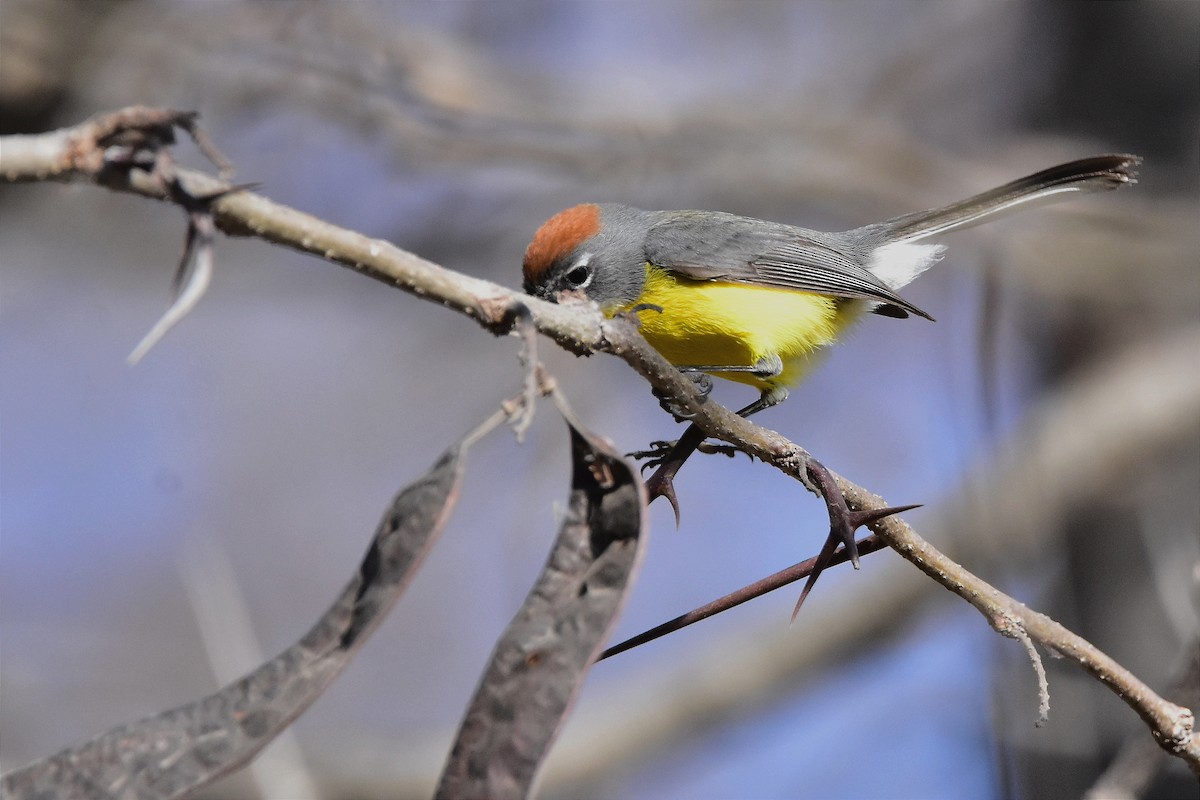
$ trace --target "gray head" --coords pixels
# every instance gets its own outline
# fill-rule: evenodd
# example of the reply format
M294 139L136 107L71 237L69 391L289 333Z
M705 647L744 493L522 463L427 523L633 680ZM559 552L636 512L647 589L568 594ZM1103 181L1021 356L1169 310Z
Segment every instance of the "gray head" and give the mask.
M645 238L653 219L652 214L633 208L615 204L583 204L562 211L540 226L526 250L523 266L525 292L553 302L561 291L580 291L606 309L628 304L640 295L645 282Z

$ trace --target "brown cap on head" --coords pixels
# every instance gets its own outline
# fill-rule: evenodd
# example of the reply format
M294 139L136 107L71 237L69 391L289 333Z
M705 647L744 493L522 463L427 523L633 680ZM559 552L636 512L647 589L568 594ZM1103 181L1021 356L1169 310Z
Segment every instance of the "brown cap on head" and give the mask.
M538 229L526 250L523 265L524 278L527 285L535 285L554 264L556 260L599 232L601 224L599 207L595 204L581 204L560 212L548 220Z

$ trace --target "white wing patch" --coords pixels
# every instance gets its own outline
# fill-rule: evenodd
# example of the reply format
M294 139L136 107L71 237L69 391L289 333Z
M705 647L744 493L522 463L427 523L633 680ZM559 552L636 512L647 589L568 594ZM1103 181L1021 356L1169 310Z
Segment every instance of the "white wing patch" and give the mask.
M946 246L935 244L917 244L910 242L893 242L879 247L874 251L868 268L880 281L893 291L905 286L942 258Z

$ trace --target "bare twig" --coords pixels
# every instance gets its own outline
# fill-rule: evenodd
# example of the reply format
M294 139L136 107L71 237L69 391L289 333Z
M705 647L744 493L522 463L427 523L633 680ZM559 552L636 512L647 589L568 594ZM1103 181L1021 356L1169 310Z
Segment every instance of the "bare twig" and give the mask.
M702 430L802 481L810 458L806 451L784 437L740 417L716 403L705 403L691 382L648 345L632 324L619 318L607 321L596 308L578 304L552 305L486 281L455 273L382 241L335 226L247 191L219 197L212 205L217 227L231 235L251 235L329 260L463 313L497 335L512 332L514 304L525 303L538 330L573 353L608 352L623 359L659 392L672 398ZM885 542L928 575L975 606L998 632L1013 636L1012 620L1017 620L1032 641L1068 657L1109 687L1144 720L1162 749L1183 759L1200 775L1200 739L1194 732L1193 711L1165 701L1137 678L1085 640L1007 596L941 554L896 517L888 517L868 526ZM105 171L95 132L109 124L101 117L74 128L32 137L6 137L0 150L0 177L9 181L53 180L90 182L172 203L168 192L144 170ZM179 181L193 196L214 196L233 187L201 172L180 170ZM836 475L835 480L852 511L886 508L883 499Z
M1005 627L1005 634L1018 640L1024 647L1034 670L1038 685L1038 715L1035 721L1035 727L1043 727L1049 720L1049 710L1050 704L1048 680L1046 670L1042 659L1029 635L1018 621L1014 620Z

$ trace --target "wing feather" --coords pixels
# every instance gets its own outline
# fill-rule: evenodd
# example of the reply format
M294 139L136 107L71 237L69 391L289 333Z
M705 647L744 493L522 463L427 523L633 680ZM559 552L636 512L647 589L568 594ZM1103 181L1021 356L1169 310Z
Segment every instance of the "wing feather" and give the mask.
M931 319L928 314L897 295L867 269L871 253L838 236L765 221L716 212L681 211L667 213L650 228L646 241L646 257L650 263L690 279L710 281L717 280L874 301L881 304L883 313L895 316L909 312Z

